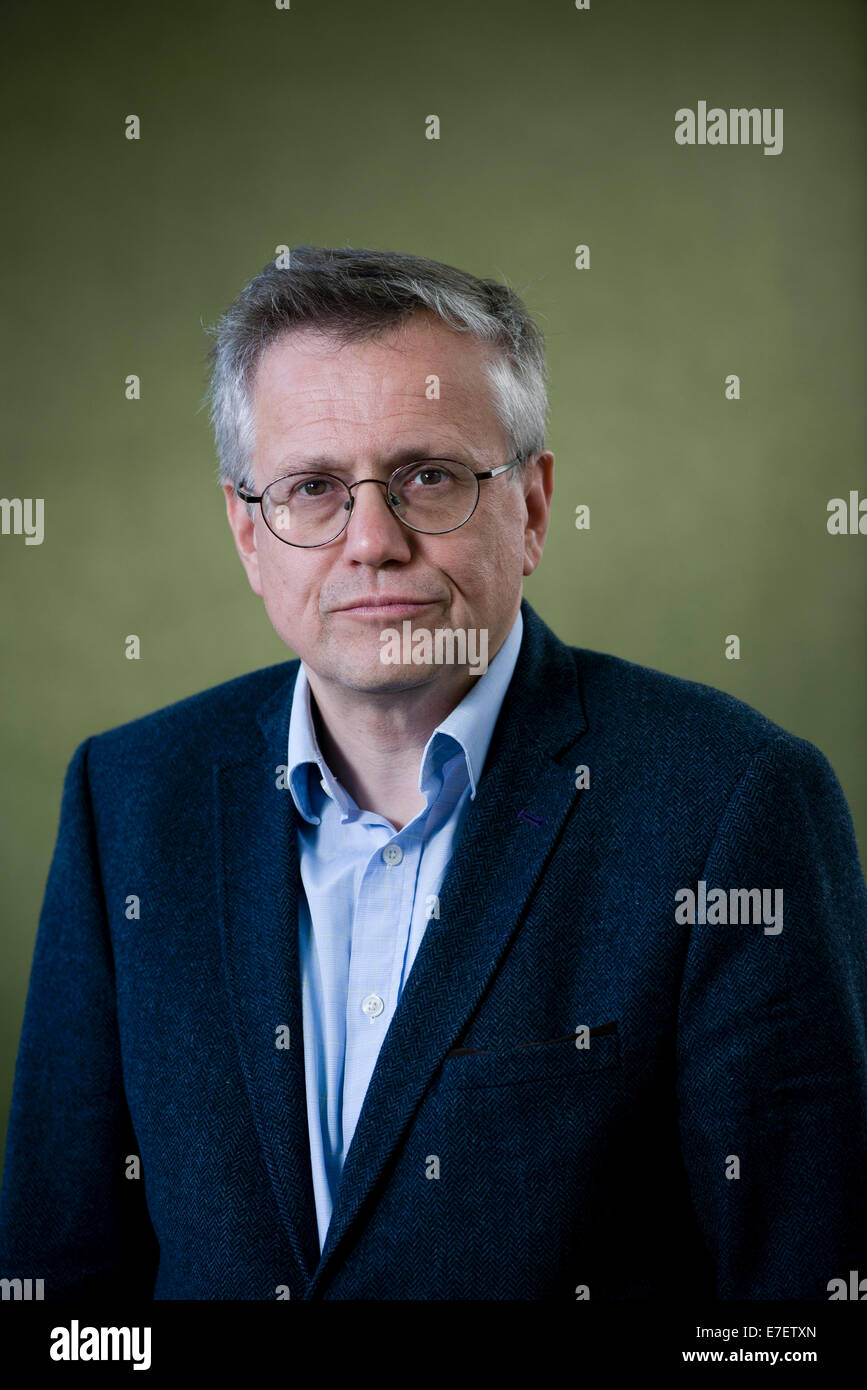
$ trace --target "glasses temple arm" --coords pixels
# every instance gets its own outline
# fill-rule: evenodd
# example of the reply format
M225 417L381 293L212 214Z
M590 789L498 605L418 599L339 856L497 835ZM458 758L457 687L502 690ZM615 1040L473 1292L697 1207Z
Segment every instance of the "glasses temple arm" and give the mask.
M523 461L523 456L517 456L509 462L505 464L484 472L480 472L476 474L477 479L482 480L492 478L499 475Z

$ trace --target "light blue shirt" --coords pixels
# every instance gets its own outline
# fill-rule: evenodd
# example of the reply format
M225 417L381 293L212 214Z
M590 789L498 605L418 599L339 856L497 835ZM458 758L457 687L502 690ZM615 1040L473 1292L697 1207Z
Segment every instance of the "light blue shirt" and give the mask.
M417 786L427 805L399 831L383 816L360 808L329 770L319 747L311 713L311 691L303 663L299 666L289 718L288 783L299 814L298 845L302 886L298 920L309 1141L320 1248L324 1242L344 1163L385 1034L394 1015L429 919L438 915L438 895L469 800L475 797L493 731L520 649L523 624L520 608L506 640L465 696L432 733L422 755Z

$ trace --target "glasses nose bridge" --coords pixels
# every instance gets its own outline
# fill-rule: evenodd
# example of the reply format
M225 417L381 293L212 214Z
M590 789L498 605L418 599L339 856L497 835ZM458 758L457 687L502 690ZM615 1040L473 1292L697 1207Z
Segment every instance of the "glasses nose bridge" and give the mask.
M391 505L389 500L391 479L386 480L372 477L359 479L351 484L344 484L350 496L350 501L346 508L351 518L356 500L354 493L354 489L367 482L372 482L382 486L385 490L385 499L389 512L399 520L402 520Z
M349 492L351 497L354 489L366 482L373 482L385 487L387 492L388 490L390 479L388 481L372 477L370 478L364 478L357 480L351 484L344 484ZM355 500L353 496L353 501Z

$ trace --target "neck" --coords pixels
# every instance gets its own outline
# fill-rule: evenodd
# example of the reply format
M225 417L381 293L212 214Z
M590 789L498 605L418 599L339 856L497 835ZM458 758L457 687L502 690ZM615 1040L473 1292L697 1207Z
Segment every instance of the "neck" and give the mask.
M323 677L305 666L311 694L311 710L319 746L330 769L362 809L384 816L399 830L425 807L425 797L417 790L422 753L432 733L483 676L472 675L466 666L436 666L427 680L405 689L359 690ZM513 627L521 599L492 642L488 665L493 661Z
M361 808L385 816L399 830L425 806L425 798L417 788L422 753L434 729L461 701L477 679L459 668L440 668L433 680L409 689L385 692L360 692L325 680L306 668L311 691L311 709L318 742L328 766Z

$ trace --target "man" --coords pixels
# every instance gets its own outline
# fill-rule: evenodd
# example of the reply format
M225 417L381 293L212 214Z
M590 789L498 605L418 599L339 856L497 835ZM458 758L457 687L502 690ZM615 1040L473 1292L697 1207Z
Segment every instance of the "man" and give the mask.
M230 526L248 579L296 659L233 681L83 743L72 758L38 938L15 1083L0 1220L2 1276L44 1279L46 1299L117 1289L163 1299L640 1299L681 1297L827 1299L831 1282L867 1265L863 1184L866 1122L867 895L843 792L822 753L728 695L561 642L522 598L522 580L541 560L552 494L541 336L511 291L434 262L395 254L303 247L256 277L220 322L213 354L212 403Z

